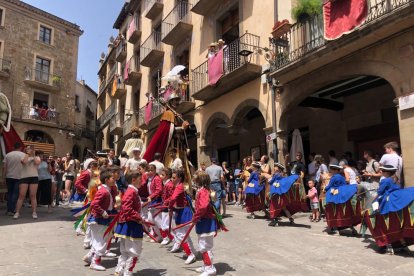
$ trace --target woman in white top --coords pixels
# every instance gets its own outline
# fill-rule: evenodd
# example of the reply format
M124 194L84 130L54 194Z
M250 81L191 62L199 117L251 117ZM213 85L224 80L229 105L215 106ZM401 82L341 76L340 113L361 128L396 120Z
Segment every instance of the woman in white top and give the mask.
M358 184L357 180L357 176L355 170L351 167L349 166L347 161L345 160L341 160L339 164L341 166L344 168L344 175L347 183L352 185L356 185Z
M38 219L36 211L37 207L37 201L36 197L38 186L38 166L42 160L36 155L32 146L27 146L25 149L25 155L22 159L21 162L23 166L19 183L19 197L16 206L16 212L13 218L18 219L20 215L20 211L28 189L31 202L32 210L32 215L33 219Z
M75 162L72 158L72 153L67 153L66 155L66 159L64 163L64 166L65 174L63 175L65 179L65 188L63 192L62 204L69 204L69 200L71 197L71 192L72 184L74 180L75 176Z

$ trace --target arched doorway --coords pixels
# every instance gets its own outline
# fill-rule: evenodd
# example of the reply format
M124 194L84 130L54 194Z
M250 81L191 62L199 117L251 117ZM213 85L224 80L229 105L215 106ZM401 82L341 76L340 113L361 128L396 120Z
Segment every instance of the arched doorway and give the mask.
M81 158L80 152L81 152L80 148L79 146L75 144L72 149L73 158L76 159L80 160Z
M220 162L226 161L230 164L235 164L241 161L242 158L253 155L255 159L259 159L261 155L267 153L264 128L265 128L265 121L262 114L258 108L253 106L244 106L241 108L236 110L232 121L226 119L226 117L218 117L212 120L208 126L206 134L206 144L212 157L217 157Z
M346 152L352 152L354 160L363 160L363 151L369 148L380 156L384 153L383 146L388 141L399 141L399 131L397 110L394 103L395 93L392 86L382 77L367 75L359 75L333 82L316 89L309 94L297 99L298 104L284 111L280 119L280 126L288 133L297 128L306 130L308 134L309 149L305 153L314 152L322 154L326 157L329 150L335 150L338 159Z
M24 139L23 143L27 146L28 145L32 145L36 151L37 150L43 151L46 154L50 155L54 155L55 153L55 147L53 138L48 134L42 131L38 130L30 130L24 133Z

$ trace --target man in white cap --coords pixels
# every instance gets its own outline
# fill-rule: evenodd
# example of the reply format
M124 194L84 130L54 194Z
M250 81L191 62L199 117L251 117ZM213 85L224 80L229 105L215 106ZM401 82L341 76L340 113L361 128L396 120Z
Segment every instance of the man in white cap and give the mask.
M136 171L141 163L144 163L148 162L144 159L143 159L140 157L141 153L141 149L136 147L132 149L132 153L133 157L129 159L128 160L125 165L125 176L128 172L132 171Z

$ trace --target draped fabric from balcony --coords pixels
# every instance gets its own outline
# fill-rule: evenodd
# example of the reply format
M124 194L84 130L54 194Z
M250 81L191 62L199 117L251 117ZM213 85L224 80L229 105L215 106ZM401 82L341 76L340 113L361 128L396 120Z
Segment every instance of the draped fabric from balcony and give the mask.
M135 17L134 16L130 23L127 31L127 38L129 39L132 35L133 33L136 29Z
M15 130L11 124L9 132L3 131L3 137L5 149L5 153L8 153L14 150L14 146L17 142L21 144L21 150L24 144ZM4 158L4 153L3 156Z
M125 66L124 71L124 76L123 74L124 81L127 81L129 77L129 69L131 65L130 62L131 64L131 60L128 60Z
M145 111L145 124L148 125L151 119L152 111L153 102L151 101L149 101L146 106Z
M217 52L217 54L213 56L208 59L208 71L209 85L214 86L219 80L223 75L224 71L223 70L223 49L222 49Z
M358 27L364 23L368 13L368 9L367 0L338 0L334 1L328 1L323 5L324 23L325 27L324 34L325 39L330 40L337 39L343 35L351 32Z

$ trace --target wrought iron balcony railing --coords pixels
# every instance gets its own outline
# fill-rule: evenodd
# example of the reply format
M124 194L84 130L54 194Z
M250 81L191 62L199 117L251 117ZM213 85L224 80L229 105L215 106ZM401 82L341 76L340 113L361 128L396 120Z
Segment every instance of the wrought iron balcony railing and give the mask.
M114 101L102 114L98 119L97 122L97 128L101 128L104 127L115 114L116 108L116 102Z
M162 38L161 38L164 43L172 45L176 44L182 40L192 29L191 20L191 12L192 4L186 1L180 1L167 16L163 19L162 24Z
M319 15L312 17L304 23L297 23L293 24L289 31L281 37L277 38L269 38L270 42L273 47L274 55L275 53L273 70L276 71L287 66L304 57L316 50L321 48L325 45L329 44L330 42L324 38L324 24L322 15ZM365 21L359 28L361 29L375 21L378 21L399 10L414 4L414 0L368 0L368 15Z
M37 121L45 122L50 123L59 124L59 113L54 110L48 109L38 108L26 106L22 106L21 115L21 119Z
M161 32L153 31L147 39L145 40L141 46L140 51L140 56L141 64L145 66L149 66L145 64L152 64L152 63L154 59L152 56L155 52L162 53L163 53L163 50L161 38ZM157 62L160 58L154 58Z
M252 57L254 51L258 49L260 40L259 36L248 33L245 33L244 35L229 44L224 46L223 51L223 76L229 75L237 69L248 63L259 64L259 61L257 57ZM208 78L208 61L206 61L200 65L192 70L192 77L191 94L196 93L209 85ZM241 55L242 51L248 53L248 55Z
M45 85L58 89L61 87L61 77L56 75L51 74L47 71L45 71L37 69L31 69L28 67L25 68L25 73L24 78L25 76L25 81L38 83L41 84Z

